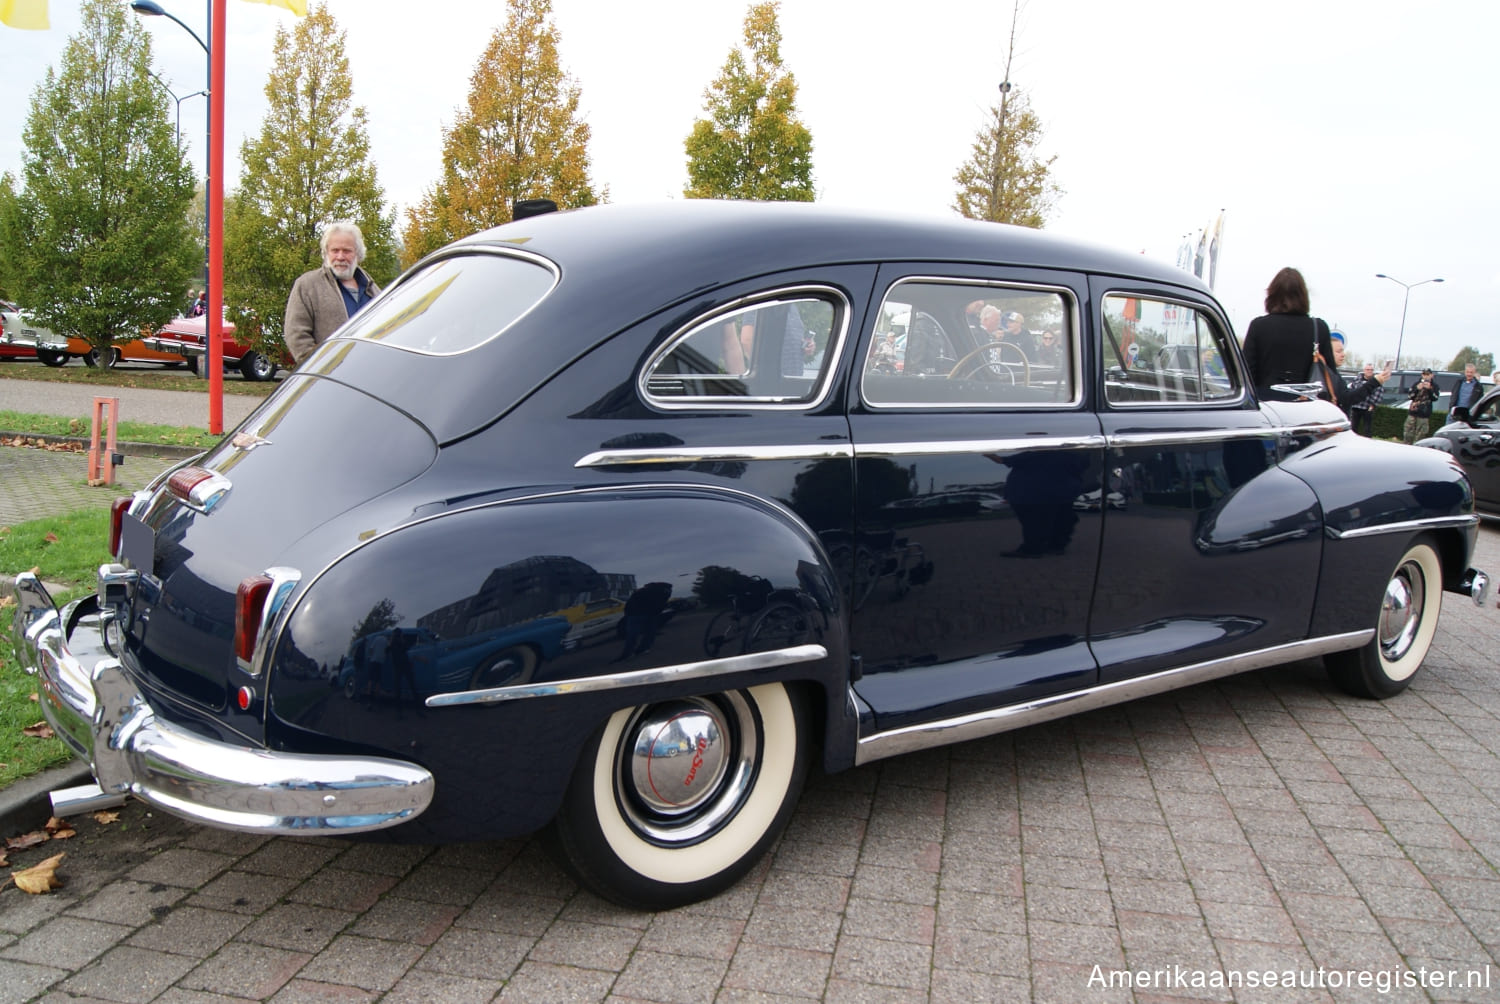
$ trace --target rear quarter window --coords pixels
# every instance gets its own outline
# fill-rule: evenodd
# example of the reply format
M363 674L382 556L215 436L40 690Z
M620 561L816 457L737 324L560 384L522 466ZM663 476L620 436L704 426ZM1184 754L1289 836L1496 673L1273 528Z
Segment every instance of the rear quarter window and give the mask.
M339 332L339 337L359 338L430 355L449 355L465 352L498 336L543 300L557 284L557 270L545 260L513 253L473 251L437 258L402 279L371 305L354 316Z

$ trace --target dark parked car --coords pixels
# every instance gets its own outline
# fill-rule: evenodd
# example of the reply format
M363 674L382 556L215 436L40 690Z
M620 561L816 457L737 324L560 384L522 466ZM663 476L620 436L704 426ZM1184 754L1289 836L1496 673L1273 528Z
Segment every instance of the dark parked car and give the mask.
M39 667L46 716L93 768L99 785L210 824L269 833L344 834L372 831L411 842L496 838L552 825L564 860L587 886L624 903L653 909L715 894L744 874L783 828L811 764L832 771L1283 662L1321 655L1339 684L1365 697L1391 697L1409 684L1431 644L1444 590L1482 601L1489 581L1469 564L1478 524L1468 479L1439 452L1356 437L1331 403L1256 401L1223 310L1204 285L1181 270L1032 231L964 221L887 218L814 206L689 201L659 206L608 206L531 217L454 243L413 267L302 365L230 437L117 508L116 563L102 568L99 596L60 613L34 575L17 579L24 665ZM435 689L338 685L381 636L384 649L445 643ZM1025 316L1027 327L1062 332L1059 364L1034 367L1018 345L1001 352L964 320L974 300ZM517 639L528 625L558 642L517 675L480 673L496 638ZM905 317L899 370L875 350Z
M1476 512L1500 520L1500 389L1492 389L1472 409L1468 420L1452 421L1437 430L1432 437L1418 441L1417 445L1431 447L1449 453L1462 466L1473 488Z

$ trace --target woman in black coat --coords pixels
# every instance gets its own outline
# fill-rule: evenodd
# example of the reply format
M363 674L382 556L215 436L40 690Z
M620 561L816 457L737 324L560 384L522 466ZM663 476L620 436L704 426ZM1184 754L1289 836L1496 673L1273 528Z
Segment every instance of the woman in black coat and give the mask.
M1313 345L1330 367L1336 403L1345 411L1368 396L1390 376L1390 368L1369 378L1362 378L1350 388L1332 367L1334 357L1329 329L1325 321L1309 316L1309 295L1305 281L1298 270L1288 267L1280 270L1267 288L1264 302L1266 314L1252 320L1246 332L1243 349L1251 383L1262 400L1294 400L1297 396L1272 389L1273 385L1306 383L1314 360Z

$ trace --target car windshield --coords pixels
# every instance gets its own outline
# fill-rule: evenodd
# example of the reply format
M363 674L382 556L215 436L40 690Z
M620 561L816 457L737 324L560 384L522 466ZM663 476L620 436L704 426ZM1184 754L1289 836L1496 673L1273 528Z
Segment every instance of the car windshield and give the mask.
M497 336L542 300L556 284L556 272L538 259L490 252L455 255L437 259L402 280L375 303L358 314L339 333L340 337L360 338L426 354L443 355L462 353Z

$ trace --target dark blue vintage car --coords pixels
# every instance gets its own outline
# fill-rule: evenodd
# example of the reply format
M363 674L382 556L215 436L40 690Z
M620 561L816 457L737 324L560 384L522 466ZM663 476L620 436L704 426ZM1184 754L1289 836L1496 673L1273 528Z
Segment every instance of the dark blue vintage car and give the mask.
M1462 467L1469 478L1474 492L1476 511L1484 516L1500 520L1500 389L1492 389L1470 411L1469 416L1455 418L1437 430L1432 437L1418 441L1417 445L1431 447L1451 454Z
M1186 272L1028 230L968 222L885 218L818 207L693 201L540 214L457 242L416 265L318 351L221 444L117 508L116 563L102 568L99 595L60 612L34 576L17 579L24 663L38 670L46 715L94 770L99 786L213 825L270 833L379 834L416 842L523 835L551 823L565 861L586 885L620 902L653 909L712 895L735 882L778 835L810 767L837 770L1291 660L1323 656L1337 684L1365 697L1390 697L1409 685L1431 643L1444 590L1483 600L1488 579L1469 565L1477 528L1469 479L1442 453L1356 437L1331 403L1256 401L1223 308ZM382 687L339 684L378 649ZM444 668L416 680L415 661L441 638Z

